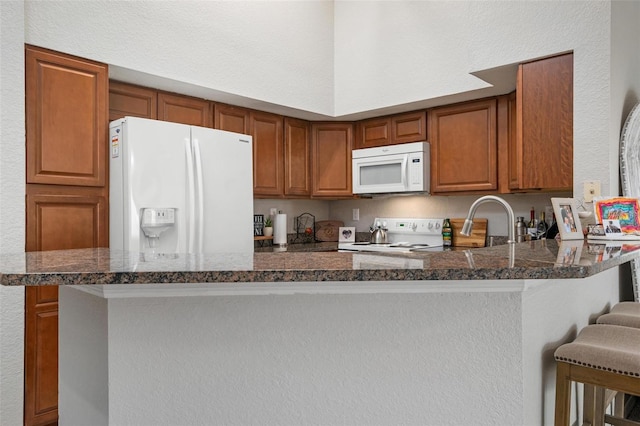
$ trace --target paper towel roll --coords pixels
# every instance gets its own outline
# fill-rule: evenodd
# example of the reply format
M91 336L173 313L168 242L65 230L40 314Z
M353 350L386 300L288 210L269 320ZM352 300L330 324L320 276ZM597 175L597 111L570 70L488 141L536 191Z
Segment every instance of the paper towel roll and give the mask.
M274 219L274 236L273 243L279 245L287 245L287 214L277 214Z

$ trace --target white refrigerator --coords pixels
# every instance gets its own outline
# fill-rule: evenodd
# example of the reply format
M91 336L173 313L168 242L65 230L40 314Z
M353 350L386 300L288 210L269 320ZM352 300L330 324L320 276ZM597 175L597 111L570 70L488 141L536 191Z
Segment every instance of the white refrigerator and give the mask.
M149 253L253 253L253 209L252 142L251 136L207 128L133 117L127 117L110 123L111 158L110 163L110 248Z

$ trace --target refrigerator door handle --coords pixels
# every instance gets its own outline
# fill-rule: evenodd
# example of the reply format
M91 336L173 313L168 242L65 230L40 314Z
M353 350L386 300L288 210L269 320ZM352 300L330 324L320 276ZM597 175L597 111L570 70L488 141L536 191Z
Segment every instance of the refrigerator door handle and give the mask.
M195 199L196 195L194 167L192 144L189 139L185 139L185 150L187 167L188 197L188 204L187 202L188 212L187 224L188 232L188 240L187 245L189 253L195 253L196 219L196 210Z
M196 236L198 243L197 242L198 253L204 252L204 231L202 228L204 225L204 183L201 158L200 145L198 139L193 138L194 156L197 196L197 214L198 216L196 220L200 231Z

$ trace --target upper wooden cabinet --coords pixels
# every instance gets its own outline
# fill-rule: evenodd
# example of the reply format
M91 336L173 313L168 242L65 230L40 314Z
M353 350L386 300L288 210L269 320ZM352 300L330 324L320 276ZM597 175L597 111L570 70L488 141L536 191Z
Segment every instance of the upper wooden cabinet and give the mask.
M107 65L34 47L28 45L25 52L27 159L27 183L35 183L86 186L103 186L106 181L106 169L108 110L108 70Z
M167 121L204 127L213 127L212 104L208 101L196 98L161 92L158 95L158 101L157 114L159 120Z
M284 176L285 180L284 191L284 196L294 196L309 197L311 194L311 172L310 172L311 160L310 123L306 121L290 118L284 118Z
M109 122L127 116L132 116L153 119L157 119L157 91L139 86L113 81L109 81Z
M284 193L284 162L283 147L284 143L283 138L283 117L279 115L254 111L250 111L250 130L249 134L253 136L253 164L254 196L263 197L281 197Z
M250 111L247 109L224 104L214 104L214 127L217 129L239 133L245 134L249 134L250 130Z
M431 147L431 193L444 193L494 191L498 190L498 173L497 102L495 98L494 98L435 108L429 111L429 131Z
M319 197L339 198L352 196L352 167L351 154L353 142L353 124L347 123L324 122L326 123L312 123L311 127L312 131L312 177L313 187L312 196Z
M409 113L366 120L357 123L356 128L356 136L355 149L404 143L424 141L427 140L427 124L425 111L417 111Z
M510 173L510 190L573 190L573 54L566 54L522 64L518 68L516 95L516 138Z

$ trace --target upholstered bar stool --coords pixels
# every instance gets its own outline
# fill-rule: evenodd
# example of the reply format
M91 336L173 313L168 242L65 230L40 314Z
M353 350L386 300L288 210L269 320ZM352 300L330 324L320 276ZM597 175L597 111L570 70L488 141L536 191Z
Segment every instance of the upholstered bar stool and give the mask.
M624 417L624 393L598 388L597 389L593 386L585 385L584 394L585 405L595 403L594 418L591 418L591 413L585 412L585 423L597 426L604 424L605 410L615 398L614 409L614 415L620 417ZM600 316L597 320L597 324L603 324L616 325L636 328L640 328L640 303L634 302L620 302L613 307L609 313Z
M573 342L562 345L556 351L554 355L557 362L556 393L555 426L568 426L570 419L571 389L571 382L577 382L597 387L640 396L640 329L614 325L596 324L585 327ZM640 426L640 423L620 418L617 414L605 416L608 423L627 426L634 425ZM595 404L585 401L584 413L592 418L595 410Z
M629 327L640 328L640 303L636 302L620 302L614 306L608 314L601 315L597 320L597 324L604 324L617 325Z

